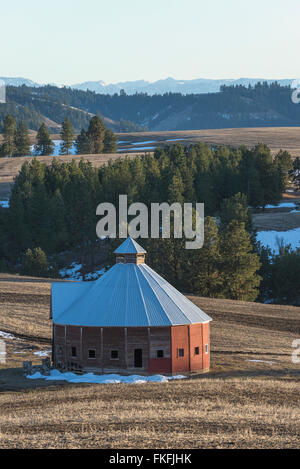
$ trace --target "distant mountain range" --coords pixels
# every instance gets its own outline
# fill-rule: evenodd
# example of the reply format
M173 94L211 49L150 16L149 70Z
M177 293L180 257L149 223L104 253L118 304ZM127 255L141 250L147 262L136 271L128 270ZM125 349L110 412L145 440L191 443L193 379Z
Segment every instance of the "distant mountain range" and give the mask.
M113 84L107 84L103 81L92 81L71 85L71 89L88 90L101 94L105 94L112 95L116 93L119 94L122 89L126 94L131 95L137 93L146 93L149 95L169 93L167 92L186 94L199 94L219 92L222 85L239 85L248 86L249 84L254 85L259 82L268 82L269 84L276 81L282 86L290 86L294 79L275 80L277 79L268 80L261 78L251 78L229 79L220 80L210 79L178 80L171 78L167 78L153 82L142 80L121 82ZM7 85L18 86L26 85L32 87L39 87L41 85L29 79L18 77L14 78L0 77Z

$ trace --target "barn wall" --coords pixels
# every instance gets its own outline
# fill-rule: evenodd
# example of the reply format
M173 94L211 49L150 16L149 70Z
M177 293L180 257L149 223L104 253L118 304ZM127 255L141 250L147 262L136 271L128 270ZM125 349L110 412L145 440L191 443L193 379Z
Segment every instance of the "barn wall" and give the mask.
M206 370L209 369L210 364L210 360L209 358L210 354L209 333L209 323L204 324L194 324L190 326L190 371ZM199 353L197 356L195 349L197 347L199 347ZM206 343L208 347L208 353L205 352L205 347Z
M204 370L208 370L210 367L210 323L205 323L207 324L203 324L203 368ZM205 344L209 345L208 346L208 353L205 353Z
M171 329L172 357L172 373L188 371L208 371L210 364L210 353L209 330L209 323L204 324L194 324L187 326L173 326ZM179 356L179 349L184 349L184 357ZM205 353L205 344L208 344L208 353ZM199 347L199 354L196 354L195 347Z
M125 343L125 333L124 328L103 328L103 368L106 370L113 370L121 368L126 368ZM119 357L118 359L111 359L111 353L112 349L118 351Z
M175 326L171 327L171 333L172 355L172 373L180 372L189 371L189 326L185 325L186 326ZM182 357L179 356L179 349L184 349L184 356Z
M134 368L134 349L142 349L143 363L143 367L138 369L147 371L149 367L149 332L148 328L135 328L131 327L127 329L127 354L128 368L130 369Z
M208 370L210 365L210 350L209 323L168 327L134 328L126 328L116 327L108 328L53 325L53 349L54 365L59 367L59 364L68 368L90 370L105 372L124 370L151 373L172 373L193 371ZM135 368L134 357L135 349L142 349L142 367ZM111 359L111 350L117 350L119 354L118 359ZM89 358L89 349L95 350L95 358ZM157 350L163 351L163 358L157 358ZM72 356L72 347L76 347L76 357ZM184 357L179 356L179 349L184 349ZM199 354L195 354L195 347L199 347ZM208 353L205 353L205 344L208 344Z
M172 369L171 362L172 364L171 355L171 342L170 327L159 327L155 328L150 328L150 354L149 369L149 373L171 373ZM163 353L163 358L157 358L157 351L162 349Z

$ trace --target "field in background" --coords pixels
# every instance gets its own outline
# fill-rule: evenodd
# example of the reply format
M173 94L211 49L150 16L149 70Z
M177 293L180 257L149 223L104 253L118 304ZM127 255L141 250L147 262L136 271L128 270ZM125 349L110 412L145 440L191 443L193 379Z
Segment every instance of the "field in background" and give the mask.
M261 127L257 128L245 128L221 129L185 131L153 132L144 132L121 134L117 136L123 141L133 142L146 141L157 141L159 144L174 143L174 139L184 139L183 141L178 140L178 143L187 144L191 144L200 141L214 145L219 145L223 144L237 146L245 145L249 147L253 147L258 143L264 143L269 146L273 154L277 152L281 149L289 151L293 158L300 156L300 127ZM173 140L173 142L169 142L166 140Z
M138 385L115 384L95 385L65 384L40 380L31 381L23 377L20 367L23 360L42 361L36 353L51 350L51 324L49 320L50 280L0 274L0 330L14 335L6 339L8 354L7 364L0 366L0 447L33 448L70 448L205 448L209 447L228 448L278 448L287 447L298 448L300 427L299 394L300 366L293 364L291 358L293 341L300 338L300 307L266 305L236 301L188 297L213 318L211 333L211 372L206 375L193 374L191 379L156 384L150 383Z
M100 167L103 164L107 164L108 160L114 160L129 153L131 157L146 151L153 151L153 146L157 146L176 143L187 144L191 144L201 141L214 145L227 144L235 146L245 145L249 147L252 147L261 142L266 144L270 147L273 155L281 149L289 151L293 157L300 156L300 128L287 127L285 128L252 128L180 131L158 132L142 132L117 134L119 139L122 143L120 146L122 152L109 155L84 155L84 157L90 160L94 166ZM0 158L0 200L8 199L11 185L14 178L18 173L24 161L30 159L29 158ZM57 158L67 161L74 159L79 160L82 156L78 155L76 156L59 156ZM50 164L52 157L39 157L40 160ZM32 143L34 143L36 133L32 132L31 139ZM51 139L60 139L59 134L53 134Z
M30 161L34 158L30 157L20 157L16 158L0 158L0 200L4 200L9 198L11 185L13 184L14 177L18 174L21 168L25 161ZM70 162L73 160L79 162L81 158L89 160L95 167L99 167L103 165L108 163L108 161L113 161L117 159L123 155L117 154L87 155L78 155L60 156L56 156L55 158L61 161ZM51 164L54 157L48 156L37 157L39 161L44 163ZM138 153L132 153L128 156L133 159Z

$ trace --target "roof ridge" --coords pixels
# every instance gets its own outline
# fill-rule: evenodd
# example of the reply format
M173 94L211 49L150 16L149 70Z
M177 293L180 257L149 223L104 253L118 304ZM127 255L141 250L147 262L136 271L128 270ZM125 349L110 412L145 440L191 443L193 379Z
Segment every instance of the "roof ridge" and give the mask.
M137 274L136 267L138 268L139 267L133 264L134 266L134 270L135 274L138 284L140 292L144 306L147 319L149 327L151 324L151 323L148 312L146 305L145 300L140 283L139 279Z
M171 325L172 325L172 320L169 315L166 311L160 300L158 296L151 286L150 287L159 304L162 310L167 317ZM138 267L143 276L148 284L149 284L149 282L147 278L145 276L143 272L143 270L145 267L146 265L148 268L147 264L142 264L138 266ZM155 282L159 285L157 281L154 279Z
M172 302L172 303L176 305L176 306L181 312L188 322L191 324L191 321L187 316L179 305L175 303L174 299L170 296L170 295L165 289L162 285L160 285L156 278L152 275L153 280L155 281L157 285L158 285L163 289L165 293ZM147 264L144 264L144 266L150 270L149 274L150 274L152 270L155 274L156 272L151 269ZM166 281L164 282L168 285L169 283ZM182 294L178 291L178 293ZM156 275L158 275L157 273Z

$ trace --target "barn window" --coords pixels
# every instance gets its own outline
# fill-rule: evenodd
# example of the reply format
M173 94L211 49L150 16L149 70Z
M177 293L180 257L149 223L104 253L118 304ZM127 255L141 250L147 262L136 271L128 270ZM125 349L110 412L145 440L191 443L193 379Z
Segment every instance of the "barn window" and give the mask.
M184 349L183 348L179 348L178 351L178 357L184 357Z
M88 358L91 359L95 359L96 357L96 350L94 349L89 349L88 352Z
M111 360L115 360L119 359L119 351L117 350L111 350Z
M200 350L199 347L195 347L195 355L199 355L200 354Z
M156 353L156 357L159 358L164 358L164 350L157 350Z
M72 346L74 347L71 347L71 356L73 357L77 357L77 352L76 347Z
M208 354L208 344L205 344L205 354Z

